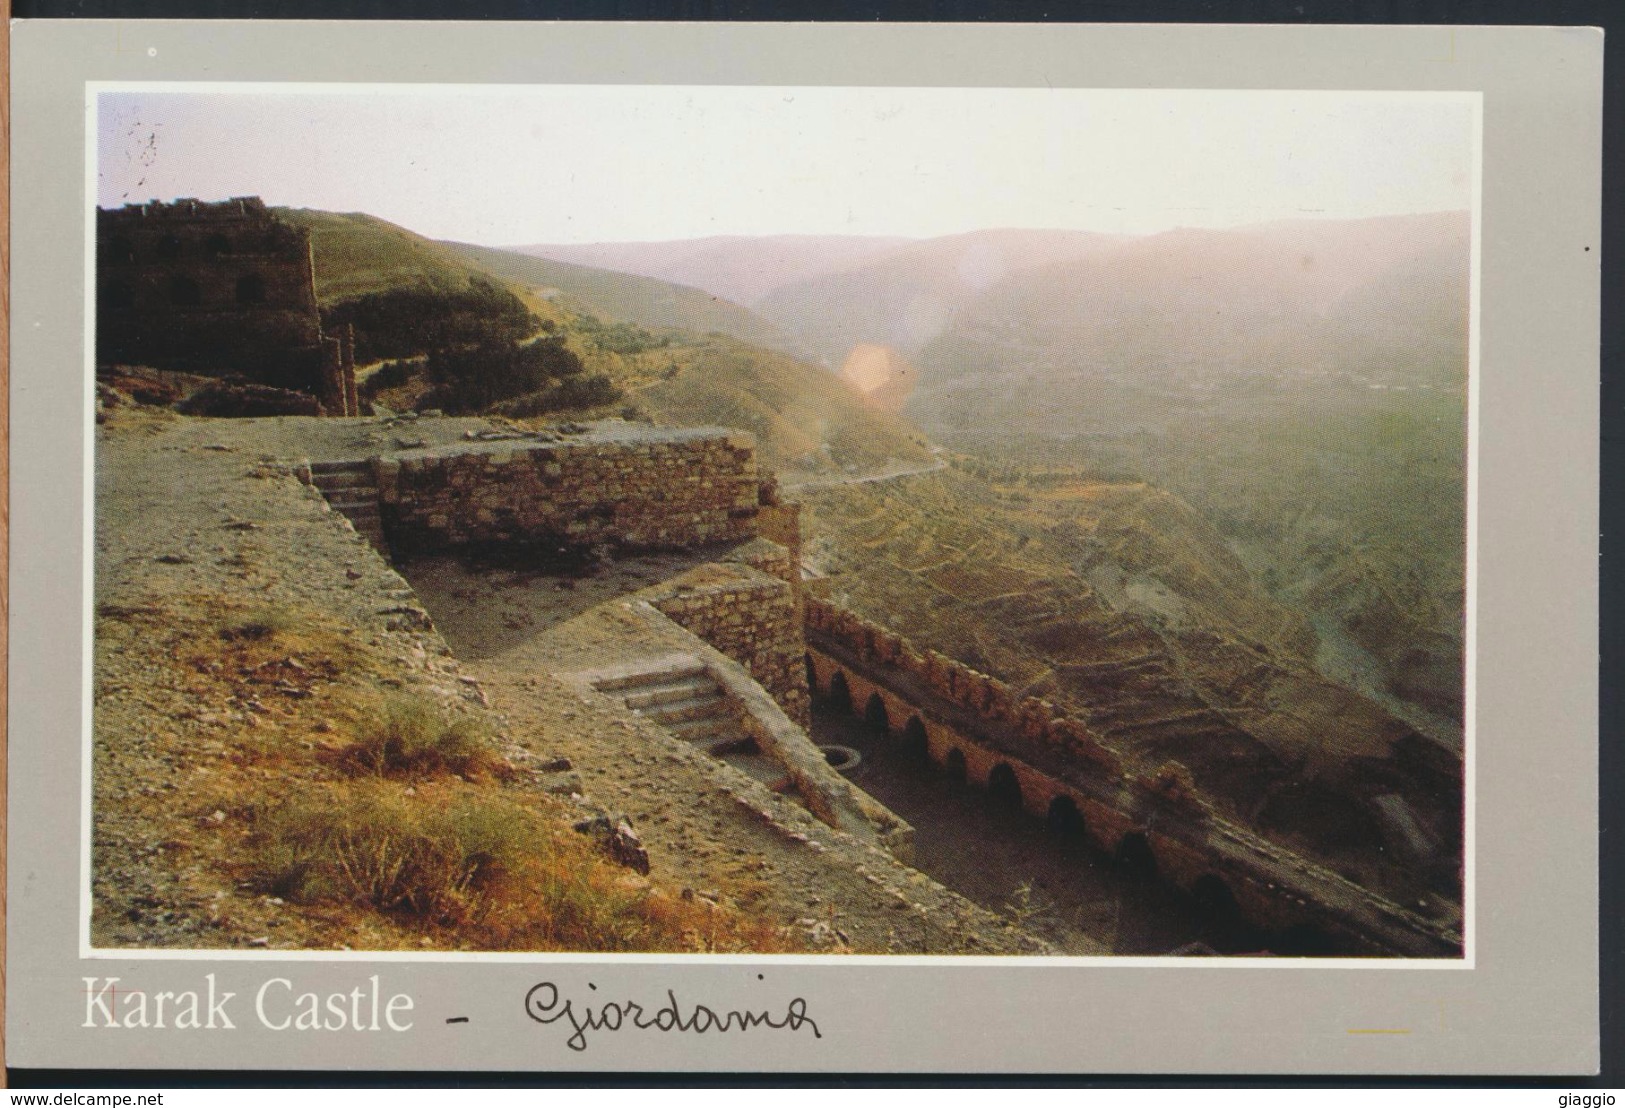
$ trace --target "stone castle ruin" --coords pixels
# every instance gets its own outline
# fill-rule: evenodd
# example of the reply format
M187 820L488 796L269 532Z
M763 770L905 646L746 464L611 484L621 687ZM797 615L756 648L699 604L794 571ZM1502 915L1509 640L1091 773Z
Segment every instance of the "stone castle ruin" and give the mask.
M907 863L914 852L914 828L846 778L813 736L812 699L848 708L913 757L1126 863L1135 860L1166 884L1268 932L1309 930L1331 937L1342 951L1381 956L1453 956L1461 950L1460 917L1390 900L1219 815L1191 789L1185 768L1172 761L1150 774L1132 771L1080 720L839 606L804 574L799 511L759 463L754 437L727 427L656 427L617 421L526 431L410 416L416 438L388 437L395 420L341 440L345 425L320 420L300 425L312 451L278 473L304 482L303 511L338 513L372 558L403 565L448 554L589 562L598 570L625 555L684 552L691 560L572 615L538 642L540 668L628 730L697 749L740 772L733 798L748 815L807 843L762 797L783 796L862 849ZM239 381L320 415L358 417L353 330L335 337L322 330L309 232L281 220L257 197L218 202L145 203L97 211L96 355L101 366L140 366ZM426 657L440 634L406 579L389 574L400 586L377 611L390 631L422 632ZM1383 849L1422 869L1451 861L1448 849L1397 835ZM369 574L346 566L347 585Z
M212 203L186 199L168 203L151 202L97 211L96 355L99 365L138 365L215 377L240 377L255 384L314 396L326 415L360 415L355 383L353 334L326 335L320 323L308 231L280 221L257 196Z
M1088 724L849 612L810 589L801 572L798 510L758 466L752 437L726 428L656 428L609 421L561 438L546 432L411 448L346 460L308 463L302 473L387 556L508 546L710 551L716 560L624 596L618 631L581 629L576 638L607 634L615 655L594 666L554 673L588 695L606 695L766 782L776 781L825 823L908 859L914 829L832 770L809 737L811 694L845 705L918 755L1059 829L1071 829L1118 859L1140 856L1159 879L1260 928L1286 935L1300 929L1327 936L1342 950L1368 955L1450 957L1462 946L1457 922L1413 911L1223 819L1190 790L1175 763L1150 776L1133 773L1094 738Z

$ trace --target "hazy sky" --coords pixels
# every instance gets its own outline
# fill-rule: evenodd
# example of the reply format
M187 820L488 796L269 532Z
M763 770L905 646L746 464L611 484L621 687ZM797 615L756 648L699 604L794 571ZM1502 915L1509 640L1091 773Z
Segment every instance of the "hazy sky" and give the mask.
M272 91L265 86L213 86L211 91L104 91L98 98L98 204L259 194L270 204L368 212L425 235L490 245L676 239L722 234L872 234L923 237L991 227L1044 227L1139 233L1181 226L1225 226L1287 218L1348 217L1468 208L1472 195L1473 99L1466 94L606 86L307 88Z

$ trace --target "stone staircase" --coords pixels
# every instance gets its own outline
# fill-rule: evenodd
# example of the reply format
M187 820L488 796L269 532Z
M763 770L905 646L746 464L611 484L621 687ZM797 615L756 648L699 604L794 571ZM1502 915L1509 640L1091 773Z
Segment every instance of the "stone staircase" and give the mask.
M696 745L770 787L780 789L788 783L783 765L761 753L742 725L740 710L727 696L702 663L695 660L668 661L657 667L596 682L596 689L620 697L631 711L656 723L675 736Z
M387 557L390 550L382 528L379 504L379 495L371 463L361 460L311 462L310 467L313 483L323 494L331 506L349 519L357 532Z

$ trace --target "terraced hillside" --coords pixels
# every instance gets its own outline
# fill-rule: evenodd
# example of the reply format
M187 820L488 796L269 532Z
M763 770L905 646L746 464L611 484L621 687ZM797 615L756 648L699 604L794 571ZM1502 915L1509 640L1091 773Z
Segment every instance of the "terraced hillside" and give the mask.
M768 464L788 477L831 470L860 473L892 467L913 467L930 463L932 456L927 439L905 420L870 404L854 386L819 367L724 336L675 340L668 354L679 371L634 392L637 401L660 421L674 425L721 424L753 432Z
M1314 634L1303 616L1260 590L1214 529L1174 496L1144 484L1083 483L1042 491L998 486L952 469L893 481L807 489L809 558L833 600L1087 718L1106 743L1145 768L1179 760L1228 814L1332 865L1359 882L1402 897L1454 891L1459 827L1460 760L1369 700L1320 676L1313 666ZM1392 862L1391 795L1399 799L1435 845L1431 872Z

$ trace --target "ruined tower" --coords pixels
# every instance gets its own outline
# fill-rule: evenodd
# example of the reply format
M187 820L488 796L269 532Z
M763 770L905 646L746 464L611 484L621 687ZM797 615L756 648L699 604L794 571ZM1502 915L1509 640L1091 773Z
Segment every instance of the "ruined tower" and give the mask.
M239 375L253 382L313 394L331 415L358 415L354 385L353 342L322 333L308 232L281 221L255 196L215 203L181 200L168 204L153 202L97 211L97 358L99 364L133 364L214 376Z

